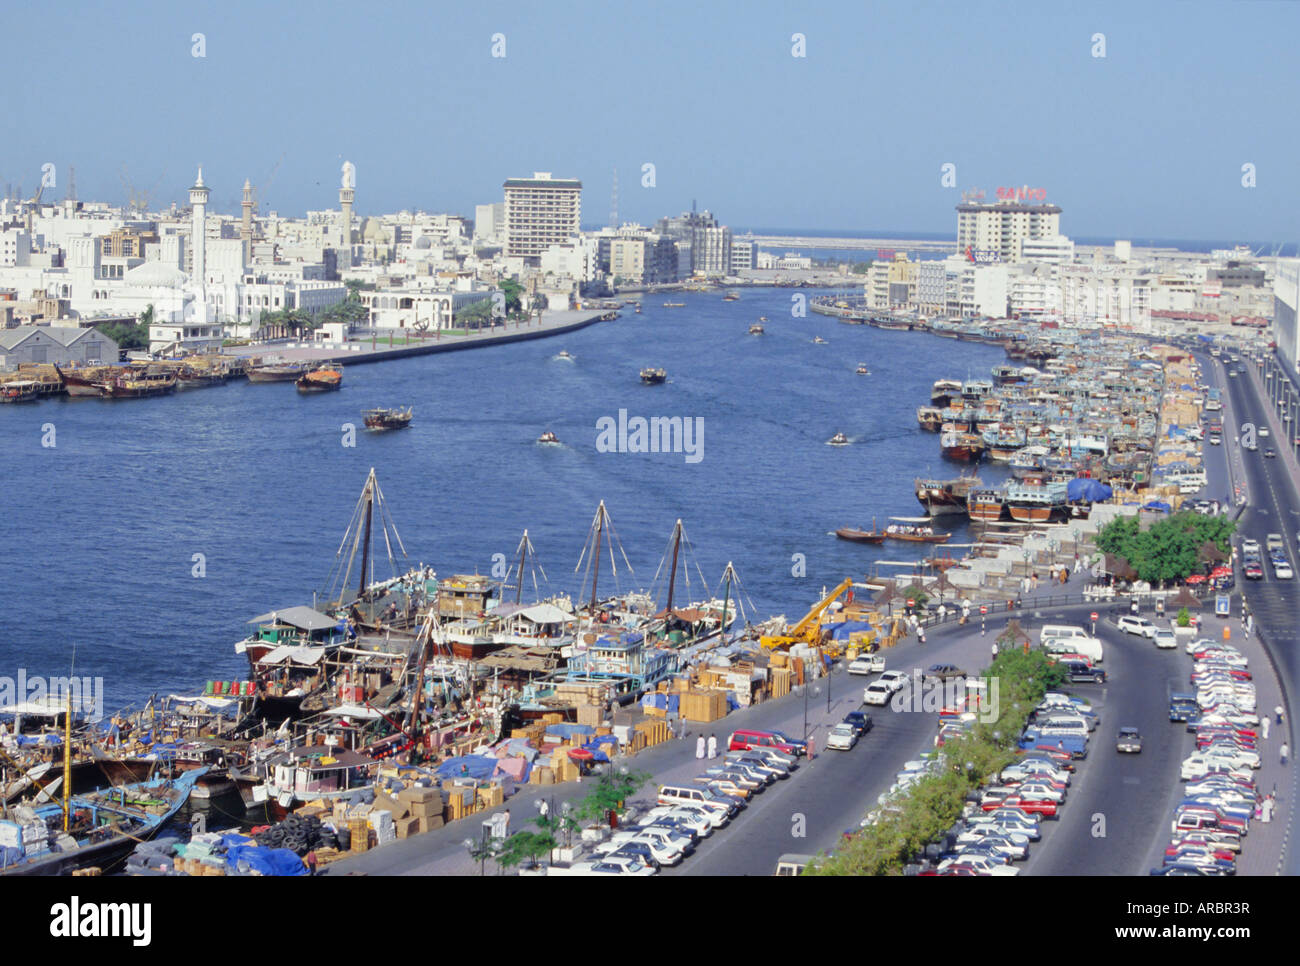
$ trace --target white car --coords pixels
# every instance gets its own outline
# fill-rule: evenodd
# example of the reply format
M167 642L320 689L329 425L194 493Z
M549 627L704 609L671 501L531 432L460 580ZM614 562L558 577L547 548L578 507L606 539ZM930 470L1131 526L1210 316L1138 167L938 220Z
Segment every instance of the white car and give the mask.
M1142 617L1130 615L1123 615L1117 621L1117 628L1131 634L1143 636L1149 639L1156 637L1157 628L1152 622Z
M1203 778L1210 774L1223 773L1244 779L1249 779L1251 770L1247 767L1234 767L1223 761L1208 761L1197 755L1185 761L1181 767L1181 778L1186 781L1192 781Z
M863 704L882 706L888 703L894 692L890 685L878 680L865 687L863 694Z
M827 748L848 751L856 745L858 738L857 733L851 724L838 724L830 732L827 739Z
M982 875L1003 876L1014 876L1019 874L1019 869L1003 863L998 863L986 856L975 854L966 854L954 859L945 860L937 868L941 872L954 865L959 865L972 868Z
M639 858L611 855L591 864L588 874L597 875L622 875L645 876L656 874L656 870L645 863Z
M1158 629L1154 637L1154 643L1156 648L1161 649L1175 649L1177 645L1177 640L1173 631L1168 629Z
M884 671L876 683L883 683L890 687L891 692L896 692L901 690L909 684L909 678L905 672L895 670L893 671Z
M1294 574L1289 562L1282 560L1274 560L1273 563L1275 578L1285 580L1293 579Z
M847 674L864 675L885 671L885 657L877 655L858 657L847 666Z

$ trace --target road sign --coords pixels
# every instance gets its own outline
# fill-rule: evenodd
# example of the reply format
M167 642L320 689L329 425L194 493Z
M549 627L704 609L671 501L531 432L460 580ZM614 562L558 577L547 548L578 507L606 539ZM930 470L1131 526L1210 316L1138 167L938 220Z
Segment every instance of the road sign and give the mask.
M980 615L987 615L987 607L984 605L980 605Z
M909 597L906 601L907 607L911 607L915 606L915 599Z
M1092 612L1090 615L1090 620L1095 621L1099 619L1099 614L1096 612Z
M1230 616L1230 598L1226 595L1216 595L1216 615L1222 617L1226 617Z

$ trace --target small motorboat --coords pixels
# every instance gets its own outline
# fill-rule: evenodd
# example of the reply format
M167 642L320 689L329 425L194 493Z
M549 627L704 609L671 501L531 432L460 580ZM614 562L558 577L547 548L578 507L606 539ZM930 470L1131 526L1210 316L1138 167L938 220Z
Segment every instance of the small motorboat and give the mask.
M813 344L819 344L821 345L828 344L826 340L819 336L817 336L812 340Z
M666 370L659 368L644 368L640 370L640 377L642 382L647 385L660 384L666 382Z
M388 430L405 428L409 426L413 415L411 407L403 409L391 409L377 408L363 411L365 426L370 429L379 430Z
M754 323L749 326L748 334L755 335L760 335L764 334L765 330L763 325L759 323Z
M547 445L561 445L561 442L555 434L552 431L548 430L538 437L537 442L538 444Z
M846 435L841 432L838 432L828 440L828 445L837 446L843 446L848 445L850 441Z
M663 302L664 307L670 308L685 307L686 303L676 302Z
M765 322L769 321L767 317L765 316L760 316L759 318L759 322Z
M870 375L870 371L865 363L860 363L856 369L856 374L863 375Z
M574 356L565 350L562 350L554 357L559 360L574 361Z

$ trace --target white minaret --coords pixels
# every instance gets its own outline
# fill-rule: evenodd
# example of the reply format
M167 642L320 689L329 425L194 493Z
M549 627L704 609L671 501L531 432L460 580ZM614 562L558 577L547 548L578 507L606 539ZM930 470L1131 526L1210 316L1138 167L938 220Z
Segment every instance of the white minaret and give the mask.
M189 198L192 208L192 282L198 294L198 305L206 307L206 266L205 262L206 244L206 207L209 196L209 190L204 184L200 165L196 182L189 190Z
M341 236L342 248L338 261L338 269L352 268L352 209L355 192L355 168L350 161L343 164L341 185L339 196L341 211Z

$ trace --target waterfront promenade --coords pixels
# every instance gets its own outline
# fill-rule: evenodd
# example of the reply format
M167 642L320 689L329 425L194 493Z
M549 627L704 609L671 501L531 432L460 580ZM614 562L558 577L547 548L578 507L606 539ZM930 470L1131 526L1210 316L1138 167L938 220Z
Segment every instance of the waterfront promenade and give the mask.
M413 356L456 351L552 337L577 331L599 322L611 313L608 309L546 311L539 321L531 319L519 322L510 322L487 329L474 331L421 333L410 330L393 330L370 339L356 339L345 342L281 341L226 348L224 354L242 358L259 358L263 360L306 361L352 365L385 361Z

